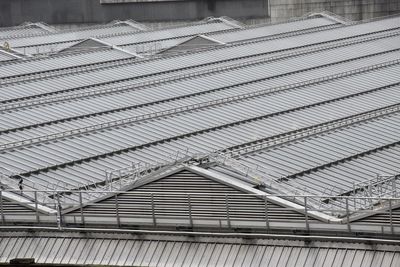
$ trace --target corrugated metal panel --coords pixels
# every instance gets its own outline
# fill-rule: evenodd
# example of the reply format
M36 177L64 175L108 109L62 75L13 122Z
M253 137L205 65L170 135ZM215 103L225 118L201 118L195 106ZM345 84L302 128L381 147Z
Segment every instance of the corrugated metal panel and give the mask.
M40 72L53 71L60 69L94 64L103 62L114 61L121 59L131 58L131 55L115 49L99 49L84 53L64 54L52 56L53 57L45 57L36 59L32 59L0 65L0 78L23 75Z
M119 34L131 32L136 32L139 30L133 27L126 24L114 24L112 25L102 25L65 31L60 31L56 33L35 36L16 38L8 40L10 46L14 48L21 47L37 46L37 45L53 43L66 42L76 41L91 37L101 36L104 35Z
M346 266L371 266L394 267L400 265L400 253L396 246L382 245L365 245L353 243L315 242L308 244L293 240L252 240L251 244L235 239L213 238L202 238L183 240L178 236L176 242L164 237L154 237L148 236L148 239L134 237L105 235L101 237L86 237L77 235L69 236L58 236L54 233L42 233L41 237L28 235L3 235L0 241L0 262L4 263L14 258L33 257L38 263L87 264L113 265L124 266L259 266L280 267L319 266L323 267Z
M264 37L268 37L287 34L294 32L300 33L307 30L337 25L335 22L324 18L313 18L311 19L307 19L294 22L286 22L275 25L268 24L260 26L245 28L238 30L225 31L214 33L210 31L197 32L197 34L204 34L224 43L240 42L240 41ZM130 38L130 41L121 39L111 38L103 39L108 42L119 45L123 45L124 48L139 53L152 52L169 49L175 46L181 47L182 43L190 39L187 35L181 34L179 35L171 36L171 38L163 40L160 37L158 42L152 42L151 38L143 39L139 38L139 41L134 44ZM185 42L184 49L173 49L167 52L178 50L185 50L198 48L198 46L192 46L186 43ZM140 35L146 36L150 33L141 33L134 36L141 37Z
M343 117L396 103L397 87L386 88L353 98L345 96L383 86L378 84L377 76L391 84L391 77L396 81L398 66L377 71L349 77L342 80L332 81L332 87L325 84L292 90L286 90L279 94L271 94L241 102L236 102L190 113L184 113L154 121L139 124L127 125L123 128L116 128L58 141L3 153L0 159L6 168L21 172L30 171L79 158L91 157L96 154L113 151L117 148L139 146L159 140L167 138L169 142L157 144L148 148L133 149L121 155L110 155L109 157L71 166L33 176L29 179L36 179L37 185L54 180L64 181L72 186L80 182L98 181L104 179L104 169L126 167L130 162L164 160L169 153L183 147L189 147L191 151L206 152L215 149L242 143L255 138L249 135L249 131L255 134L257 138L264 137L291 130L295 127L302 127L319 122L324 122L331 119ZM253 118L326 100L339 98L343 99L315 107L276 117L267 117L262 120L250 121ZM209 129L234 122L233 127L224 127L178 140L173 139L184 133L194 133L201 129ZM367 79L371 81L371 89L363 85ZM236 122L251 119L240 124ZM185 131L180 129L185 124ZM392 123L389 119L385 119L388 123ZM34 154L35 160L30 159Z
M362 182L374 178L377 171L384 171L384 174L389 173L394 170L398 170L399 164L394 162L395 166L391 166L392 161L385 161L379 160L371 165L369 159L373 157L377 158L384 153L390 157L392 155L397 159L398 150L397 146L383 150L383 152L375 151L365 157L357 156L360 152L366 151L372 148L380 147L398 141L398 135L394 133L399 129L398 114L380 120L372 121L372 122L310 138L301 142L296 141L292 143L288 143L280 147L276 147L272 150L265 150L249 155L242 159L243 162L258 164L266 169L270 170L269 176L277 179L295 174L299 172L343 158L354 156L354 160L349 160L334 166L323 168L298 177L290 177L286 183L293 185L298 188L307 188L307 192L315 194L339 194L353 189L353 183ZM338 172L334 174L335 170L340 170L341 168L342 172Z
M126 79L132 79L136 77L185 68L220 62L222 60L226 61L237 58L253 56L263 53L270 53L333 41L383 31L396 28L400 23L396 24L399 19L390 19L379 23L370 23L347 27L343 31L335 30L324 31L303 36L298 36L268 41L268 45L264 42L258 42L245 45L234 46L197 53L192 53L176 57L145 61L138 64L125 65L93 72L79 74L47 80L42 80L35 81L29 84L19 84L4 86L1 91L4 92L14 93L18 95L27 97L33 95L26 89L34 90L36 93L41 92L55 92L85 86L91 86L97 84ZM5 96L1 100L8 100L15 99L17 96ZM53 86L52 83L58 83L57 87Z
M6 216L18 215L22 215L35 214L35 211L22 205L16 201L12 201L8 200L3 197L1 206L3 214Z
M95 28L80 29L66 32L60 32L56 34L48 35L47 39L39 36L28 38L10 39L10 44L15 48L28 54L33 54L59 51L69 46L73 45L76 41L91 37L97 37L104 41L115 45L119 45L139 43L188 36L192 36L197 34L234 29L234 26L223 22L218 21L216 22L200 23L181 26L182 27L177 26L173 28L150 31L140 32L135 28L123 23L116 24L111 26L98 26Z
M9 61L18 59L18 58L9 53L3 52L0 48L0 62L2 62L2 63L6 61ZM0 67L2 66L0 63Z
M354 62L342 62L339 67L326 67L316 71L309 71L307 76L296 75L295 72L328 64L339 63L344 60L357 59L361 57L392 50L400 47L400 36L373 41L369 44L365 43L294 57L287 58L283 60L270 62L266 56L266 62L251 65L222 72L217 71L204 76L193 77L189 80L184 79L171 83L167 83L142 89L126 90L119 93L101 93L87 97L77 97L68 102L51 103L52 109L52 115L48 118L48 105L38 105L25 110L21 109L4 113L0 119L0 124L3 129L10 129L45 122L50 119L52 121L70 117L81 116L85 114L94 114L123 107L128 107L167 99L176 98L174 106L191 104L224 97L237 95L242 92L252 92L259 90L260 86L246 86L244 90L238 86L234 88L232 86L261 79L270 78L262 83L265 87L272 87L286 84L297 81L324 76L328 73L333 73L356 67ZM97 121L105 122L111 120L114 116L119 118L133 116L138 113L140 109L134 109L97 117ZM56 131L60 124L42 130L38 129L28 132L20 137L30 137ZM379 55L360 62L359 66L378 62ZM7 135L1 136L3 140L11 142L20 139L19 135L12 134L9 139ZM157 104L157 110L170 109L172 101L164 104ZM156 110L153 106L148 108L141 108L139 113L151 112ZM382 56L383 61L397 54L390 54ZM179 99L190 94L199 94L189 98ZM80 118L80 125L85 126L85 118ZM267 75L265 71L266 67L270 70ZM278 77L284 73L286 77Z
M392 221L393 225L400 225L400 208L396 208L391 210L389 209L385 209L378 212L377 213L367 217L357 220L352 223L356 224L358 223L369 224L378 224L382 222L388 222ZM395 154L398 155L400 154Z
M34 126L35 122L45 125L1 135L5 142L20 141L50 133L56 133L98 123L102 120L115 123L102 125L94 130L86 129L22 143L12 149L5 149L0 155L2 167L27 176L39 189L57 186L66 190L104 180L104 170L125 167L134 162L166 162L171 152L187 147L192 152L208 153L216 149L224 149L291 132L299 128L311 127L399 104L399 62L390 61L399 58L398 35L385 39L319 52L313 51L306 55L260 63L228 71L217 71L211 74L156 86L124 91L120 94L101 95L69 103L54 103L16 112L10 111L3 118L5 127ZM259 165L268 171L268 177L278 181L283 178L283 184L292 185L300 190L305 187L313 193L324 194L329 186L335 187L330 194L337 194L352 188L352 184L363 180L375 170L389 172L396 171L400 129L400 114L396 112L372 119L368 116L363 122L312 135L246 155L240 158L241 162ZM240 56L260 56L260 53L279 52L282 47L265 46L276 41L260 42L174 57L163 58L90 72L5 86L1 89L4 102L14 99L52 93L58 90L80 90L79 86L110 82L197 66L204 67ZM121 210L131 216L141 214L150 215L149 198L145 199L142 207L136 205L143 199L122 194L124 205ZM353 38L355 29L361 30L359 35L396 28L400 23L391 21L387 26L378 24L343 30L344 34L336 32L335 38ZM260 216L262 204L253 199L240 206L244 199L237 202L239 218ZM159 197L157 216L169 216L171 211L175 217L188 216L187 212L179 214L179 208ZM296 45L288 44L285 49L334 40L325 34L309 36L322 38L314 41L296 38L279 39L280 43L299 41ZM167 110L172 107L185 108L166 115L116 123L118 119ZM167 186L155 183L137 191L174 191L183 182L171 179ZM309 252L316 255L303 260L305 266L319 265L325 261L326 249ZM86 212L96 214L107 209L116 199L87 207ZM289 87L268 91L269 88L307 81L314 78L325 78L313 84ZM356 252L343 256L344 261L362 261L364 254ZM209 191L210 183L196 179L196 190ZM246 261L246 254L239 245L234 250L240 254L239 263ZM55 119L67 119L83 115L87 117L56 124ZM280 247L278 255L290 255L293 249ZM271 259L269 265L287 264L278 259ZM140 252L137 256L139 263L148 262ZM129 109L118 112L109 111L130 105ZM190 104L210 103L208 107L190 106ZM204 207L199 207L197 216L204 216ZM377 264L383 259L380 254L373 258ZM249 52L244 50L255 46L261 50ZM143 254L151 246L159 246L145 243ZM89 117L89 112L108 112ZM216 217L227 210L215 209ZM221 206L224 200L220 198L213 204ZM356 69L376 64L380 65L359 70ZM393 153L392 160L382 161L382 157L390 158ZM227 189L218 187L224 194ZM114 213L109 212L109 217L115 217ZM178 197L176 203L184 203ZM242 95L246 92L257 95ZM91 260L96 255L87 255ZM344 76L338 74L348 70ZM136 262L127 258L126 262ZM180 99L167 99L174 96ZM161 205L168 205L168 210Z
M104 38L102 40L114 45L121 45L127 43L130 45L123 46L123 48L136 53L152 52L170 47L177 44L188 37L184 36L192 36L196 34L232 29L232 27L222 22L214 22L210 23L205 23L191 26L147 32L137 33ZM36 72L61 68L62 66L58 67L57 64L64 64L64 60L73 61L65 57L58 59L53 57L46 60L52 63L51 67L46 64L43 64L43 59L39 61L36 60L32 61L24 66L18 66L18 72L11 67L11 74L9 68L1 72L0 76L5 77L20 74L25 74L31 72ZM57 51L69 46L76 44L69 42L68 43L58 44L44 45L21 49L20 50L25 54L35 54L39 51ZM314 25L326 25L334 22L324 19L308 19L306 23L302 21L298 22L298 27L306 29ZM80 60L71 66L77 66L83 64L92 64L97 62L88 60L87 60L85 54L80 55ZM294 23L288 23L288 27L281 28L281 32L290 31ZM105 57L100 53L98 53L99 58ZM276 27L275 25L273 26L263 26L266 27ZM43 66L48 68L42 70ZM13 69L16 73L12 73ZM268 32L264 34L268 35ZM115 58L117 61L118 57Z
M400 150L400 146L394 146L380 151L355 158L339 164L325 167L324 169L300 176L288 181L288 184L301 188L305 186L311 191L309 192L318 193L327 192L335 194L353 190L353 183L357 184L358 183L373 179L377 174L382 175L392 175L398 173L400 168L400 164L399 160ZM308 148L304 147L299 150L297 148L293 148L293 154L298 154L298 150L303 152L305 156L309 156L315 159L319 157L319 154L330 149L325 145L324 149L319 151L315 150L313 151ZM368 133L373 137L378 132L372 131ZM336 149L332 150L332 154L339 151ZM365 140L361 135L359 140ZM322 189L322 184L324 184L326 188ZM348 140L342 145L347 145ZM314 143L310 142L310 146L314 145ZM298 159L303 161L302 158L298 157ZM338 141L343 140L338 138Z
M105 37L100 39L104 41L116 45L124 45L137 43L150 42L158 40L171 39L176 38L180 38L186 36L191 36L204 33L224 31L225 30L229 30L237 28L223 22L217 22L212 22L189 25L167 29L161 29L157 30L125 35Z
M313 18L311 19L276 24L274 25L259 25L247 28L242 30L223 33L207 34L207 36L211 37L217 40L225 43L229 43L258 38L262 37L278 35L282 33L289 32L301 31L301 30L314 28L337 24L333 21L325 18Z

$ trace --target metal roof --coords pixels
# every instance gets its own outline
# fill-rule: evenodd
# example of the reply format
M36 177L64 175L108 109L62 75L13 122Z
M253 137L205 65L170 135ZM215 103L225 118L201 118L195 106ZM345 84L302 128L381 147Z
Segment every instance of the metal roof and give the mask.
M218 95L222 97L221 93L210 91L216 89L252 81L256 81L263 77L271 79L276 76L293 73L317 66L326 67L327 64L339 63L344 60L358 59L362 56L368 56L358 65L363 66L363 62L369 61L372 54L378 54L371 60L382 58L383 62L390 59L390 55L396 55L395 51L388 54L380 54L396 48L398 36L388 38L380 39L369 42L334 48L329 51L325 48L320 48L319 52L315 51L311 54L300 54L294 57L287 57L280 60L270 61L271 57L266 56L246 65L233 66L223 71L194 76L189 80L177 80L171 83L155 85L150 88L135 90L126 89L103 91L95 91L91 89L92 94L87 95L76 93L64 94L64 98L60 97L61 103L57 103L57 97L49 97L48 103L52 103L55 110L52 115L51 120L66 118L66 116L73 117L85 114L93 114L97 112L109 110L123 106L132 106L143 103L151 94L153 101L182 96L188 93L187 87L194 83L199 86L201 91L192 92L210 92L212 97L200 96L193 96L192 100L199 97L199 101L204 101ZM24 111L22 107L29 106L29 100L21 101L19 110L16 102L14 111L12 108L14 104L10 104L8 113L4 114L2 128L7 129L16 128L33 124L37 117L41 119L36 123L46 121L47 107L45 100L48 98L43 97L43 103ZM269 86L277 86L287 84L288 76L280 83L273 83ZM161 86L166 89L164 94L155 95ZM265 66L272 69L267 77L264 71ZM208 84L209 77L215 79L216 83ZM86 111L77 107L82 104L89 109ZM31 117L27 124L19 119ZM233 94L237 93L234 88L227 88L224 92L232 90ZM320 75L324 76L328 72L324 70ZM31 104L35 104L38 99L33 99ZM321 54L325 55L324 59L319 58ZM186 100L181 100L186 102L188 104L193 103ZM352 69L354 63L349 63ZM143 100L139 100L143 94ZM61 111L59 116L57 110ZM41 108L45 111L40 112ZM5 105L5 109L9 106Z
M190 71L193 72L193 67L208 64L214 64L220 62L224 64L229 60L259 55L264 53L281 52L296 48L302 48L307 45L309 46L328 42L328 40L319 39L310 42L310 38L305 37L309 35L299 36L269 41L268 46L263 42L256 42L244 45L233 46L219 49L215 49L201 53L191 53L185 55L144 61L137 64L123 64L98 70L73 74L52 79L39 79L35 80L30 83L18 83L2 86L1 91L8 93L2 97L2 101L15 99L32 95L31 91L44 94L66 91L79 87L87 87L92 85L105 83L121 81L138 77L187 68L191 68ZM329 30L318 33L326 36L331 41L337 41L337 39L343 39L342 32L346 37L345 30L338 32L339 36L333 37L333 34L326 34L325 32L337 31L335 30ZM375 31L371 24L369 35ZM59 85L56 87L52 86L55 82ZM396 28L392 24L389 29Z
M207 237L195 237L179 236L122 234L70 233L65 234L54 232L31 233L23 232L4 232L1 237L0 244L0 262L6 262L14 258L34 258L38 263L61 264L97 264L101 265L136 266L269 266L273 267L306 266L322 266L326 267L341 266L371 266L394 267L400 265L400 254L396 245L369 244L323 241L306 242L299 240L256 239L247 242L241 238Z
M163 29L155 31L150 31L116 36L114 37L102 38L101 40L109 43L113 45L120 45L125 43L121 40L125 40L130 44L122 46L125 50L142 53L148 51L152 51L161 50L175 45L183 40L190 38L185 36L192 36L195 34L232 29L231 26L219 21L213 22L201 23L168 29ZM33 59L26 62L15 65L10 65L3 67L1 77L6 77L44 71L54 70L58 68L86 65L103 62L102 58L108 55L103 55L103 51L92 51L95 56L91 57L83 53L69 57L65 55L61 57L54 56L45 58ZM281 23L279 29L273 29L271 32L265 29L277 27L277 25L267 25L259 28L258 35L251 37L251 33L246 35L246 38L241 37L236 40L240 40L262 36L265 37L273 34L284 33L297 30L301 29L303 30L318 26L333 25L334 23L329 20L317 18L297 21L295 30L293 30L293 22ZM57 46L57 50L62 50L78 44L77 42L61 47ZM239 33L251 32L255 29L244 29L236 33L236 36L243 36ZM51 65L45 64L47 62L52 63ZM29 54L30 52L25 50L24 52ZM115 60L120 59L116 55ZM39 48L41 51L43 48Z
M40 169L47 169L47 166L62 164L71 161L72 159L89 158L100 153L105 153L110 156L105 159L100 159L53 171L30 175L30 179L36 180L38 186L53 180L62 181L69 186L75 187L82 183L88 183L92 180L97 181L104 179L104 168L120 168L132 161L162 160L164 156L162 151L157 152L157 148L150 148L149 152L139 151L140 155L133 150L122 157L106 152L112 147L122 149L126 147L134 147L133 144L144 144L153 142L149 139L148 133L156 131L152 138L157 140L164 136L173 136L179 134L179 126L175 131L173 125L178 125L185 121L195 122L194 118L201 120L204 128L221 125L220 129L215 128L215 133L204 133L197 137L188 135L186 139L179 142L179 144L171 139L168 150L173 151L181 147L189 147L195 151L202 152L210 151L211 148L222 148L244 142L249 139L258 139L260 134L268 132L256 128L251 132L258 133L254 136L232 136L232 132L237 132L239 126L247 131L253 126L252 118L292 108L320 102L324 99L343 99L339 101L330 101L326 103L328 108L315 107L311 106L308 112L312 113L319 109L329 113L331 107L337 106L337 110L342 112L331 116L344 116L387 106L388 102L381 97L389 96L386 91L396 92L395 88L388 88L382 91L374 89L392 84L391 76L396 81L397 63L390 67L390 63L386 69L377 67L375 71L359 70L360 75L343 75L343 81L336 81L333 75L331 79L333 84L354 84L354 91L350 91L347 87L328 94L324 87L320 86L320 93L310 97L309 92L317 92L314 85L308 89L300 88L296 90L283 90L281 94L268 94L252 99L250 94L244 103L228 101L224 106L210 106L209 110L194 109L192 114L178 113L169 119L167 115L157 122L150 121L140 124L127 125L123 120L121 125L125 128L108 128L107 124L102 126L96 131L91 131L89 136L72 136L73 132L57 136L51 143L38 145L45 140L49 142L48 138L42 139L38 144L31 147L22 147L13 151L3 151L2 162L6 168L18 172L25 173ZM282 61L276 61L266 64L272 64L270 69L278 73L271 73L271 78L265 79L264 65L260 64L244 68L240 68L234 72L216 73L217 77L222 77L228 75L227 78L221 79L222 83L213 88L226 88L226 80L231 80L236 84L245 78L255 82L234 87L228 87L220 92L212 88L200 87L211 91L211 95L194 95L192 99L185 98L177 100L176 105L182 107L196 103L204 103L208 101L230 96L234 96L244 92L262 92L263 87L267 88L286 85L295 82L306 81L312 78L319 78L346 71L352 71L367 65L387 62L397 56L397 51L376 54L375 56L371 56L371 52L375 49L385 49L383 45L371 45L372 50L363 51L357 47L344 47L338 49L352 49L353 53L366 53L367 57L359 58L360 54L354 55L357 60L349 60L348 53L339 53L335 50L320 52L325 55L325 64L318 53L297 57L291 57ZM66 130L84 126L84 120L88 126L93 125L93 116L88 118L59 124L51 124L24 130L17 133L3 134L4 142L22 141L28 138L35 138L47 133L60 132L61 126ZM27 112L22 109L20 117L4 117L4 123L11 123L15 126L6 126L5 129L17 128L16 122L22 126L21 122L29 116L28 123L32 125L33 120L40 120L35 123L43 122L48 109L52 110L50 122L56 118L58 108L52 106L37 106L45 112L39 113L36 119L32 109ZM173 102L169 101L155 106L144 107L115 113L105 114L103 122L140 115L170 108ZM120 100L106 98L104 102L106 110L112 107L115 102L119 108L128 95L124 95ZM77 109L72 107L64 108L65 103L60 103L60 115L65 116L66 112L71 112L70 116L74 115L75 110L82 115L83 107ZM356 81L368 79L376 80L376 77L382 77L381 84L371 83L371 88L367 88ZM351 107L359 99L366 99L370 104L362 104L358 110L344 109L343 105ZM143 88L143 100L148 99L151 94L154 98L159 91L156 86L154 93L148 88ZM305 64L326 65L306 72L297 72L305 67ZM294 67L292 75L281 76L280 69L277 64L281 64L282 70L286 71L288 65ZM265 103L276 103L269 107L270 111L265 109L250 111L249 107L265 106ZM177 90L191 87L173 83L174 88L167 89L168 94ZM243 126L238 125L225 130L223 125L229 125L234 121L242 121ZM236 118L224 117L224 114L234 114L247 109L248 113L238 114ZM139 100L139 91L135 90L131 93L133 98L128 102ZM100 106L101 102L94 99L93 106L85 105L90 110ZM269 121L275 118L270 118L256 127L269 127ZM198 77L206 84L209 80L210 76ZM191 130L187 129L188 133L200 128L194 123ZM39 156L33 161L27 158L35 154ZM160 131L162 125L168 125L164 133ZM56 156L50 151L61 150ZM250 73L257 74L257 69L260 76L249 76ZM394 44L398 43L385 40L386 44ZM181 82L188 83L197 79L192 79ZM291 130L293 126L289 126L289 129L285 128L281 131ZM344 60L342 63L338 55L342 55ZM299 63L293 64L287 63L294 60ZM65 140L54 142L60 137ZM102 127L108 130L104 132L100 131ZM222 141L217 136L225 136ZM164 99L166 95L161 95L160 100ZM337 59L341 63L333 64ZM264 80L256 81L263 76ZM389 100L395 101L392 95ZM310 64L304 59L309 58ZM239 77L236 82L233 77ZM95 121L99 122L100 115ZM290 115L287 120L292 121ZM167 144L160 144L160 148ZM150 153L147 157L143 153ZM208 118L207 127L205 118ZM142 136L141 131L147 134ZM117 133L119 138L114 138ZM354 95L354 99L348 95ZM134 134L128 133L132 130ZM297 99L291 102L290 99ZM331 53L331 58L327 55ZM81 150L85 146L85 151ZM213 134L213 138L209 137Z
M45 34L57 31L55 29L43 23L29 23L29 22L23 24L19 26L11 27L0 27L0 39L5 40L12 38L15 38L25 36L31 36Z
M198 34L204 34L210 38L214 39L221 43L230 43L259 38L263 38L282 37L294 34L299 34L315 30L315 31L332 27L339 27L340 25L330 20L322 18L308 18L306 19L298 20L295 22L290 21L277 24L271 24L259 25L251 27L245 27L234 30L211 31L205 32L198 32ZM152 53L156 53L160 51L164 51L176 46L180 47L184 46L187 49L194 49L199 47L195 44L190 44L186 43L197 36L190 35L193 37L181 34L164 40L160 38L158 41L146 40L140 40L140 42L128 42L113 38L106 40L114 44L121 45L126 49L140 53L150 52ZM149 33L142 33L140 34L135 34L135 36L145 35Z
M119 45L146 42L173 38L186 36L190 36L202 33L234 29L239 27L219 21L205 22L195 23L163 29L155 30L149 30L135 27L128 23L121 22L110 25L92 27L85 29L81 29L65 31L50 35L47 38L38 36L26 38L12 39L9 42L12 47L17 49L26 54L33 54L53 52L59 51L76 44L79 41L91 37L97 37L104 41L115 45Z
M116 36L112 36L100 38L104 41L116 45L124 45L147 42L169 39L179 38L187 36L191 36L204 33L225 31L234 29L238 29L241 27L227 24L222 21L213 21L211 22L204 22L185 25L180 26L176 26L173 28L160 29L138 33L131 34L127 34Z
M0 49L0 62L2 63L8 61L19 59L21 58L19 56L12 53L4 50L2 49Z
M346 26L339 29L319 28L315 31L295 35L245 41L220 47L193 51L178 55L139 59L113 46L90 52L77 52L1 64L0 109L0 163L2 190L0 194L1 222L7 226L14 223L68 227L72 225L117 228L129 227L210 229L214 231L238 229L290 232L294 229L308 233L320 233L380 235L384 238L397 238L400 231L398 208L400 133L400 17L386 19ZM22 192L7 191L20 188L19 180L24 184ZM393 257L385 255L384 260L392 261Z
M367 205L361 210L353 205L353 201L359 203L367 200L361 197L348 198L335 196L271 195L253 187L256 181L249 178L236 180L230 175L226 176L197 166L179 165L174 164L142 175L115 180L119 174L109 174L107 183L99 190L110 190L107 191L76 191L71 192L57 191L45 191L23 192L29 197L17 196L22 192L0 191L0 215L1 223L6 226L16 223L41 224L70 230L74 227L95 227L101 229L105 227L111 229L126 228L147 229L151 228L167 230L179 227L189 227L193 229L207 229L214 231L236 229L247 229L283 233L291 233L295 230L311 233L325 234L333 231L337 234L348 234L357 235L361 230L364 234L371 233L392 238L400 232L400 223L395 213L385 209L399 207L399 198L389 198L389 205L382 205L382 198L368 198L373 202L378 201L383 208L377 209L372 205ZM335 202L331 208L321 207L321 201ZM380 214L381 218L358 220L374 214ZM20 212L22 206L29 208L28 212ZM342 208L338 199L347 201ZM51 193L51 198L42 197ZM133 171L125 169L125 173ZM63 207L63 211L55 212Z
M79 66L83 67L98 63L117 61L118 60L132 58L133 56L116 49L108 48L103 48L99 49L93 49L92 51L84 53L60 54L51 57L33 58L22 61L9 63L0 65L0 69L2 73L0 76L5 77L13 77L32 73L33 70L36 73L50 72L54 73L56 70L61 69L71 68Z
M66 45L70 46L76 42L91 37L96 37L115 34L120 34L130 32L136 32L141 30L129 24L114 23L110 25L102 25L76 29L72 30L60 31L53 33L15 38L7 38L3 40L8 42L12 48L17 49L25 54L34 54L52 52L46 46L53 48L53 51L58 50Z
M104 49L90 49L93 51L88 51L88 49L84 49L81 51L75 48L74 55L55 55L48 57L33 58L28 61L14 65L9 65L2 68L3 72L0 77L6 77L30 74L47 71L53 71L57 69L68 68L91 65L107 61L111 61L109 51L104 51ZM185 27L179 27L168 29L155 31L143 32L142 37L151 40L162 40L165 36L161 33L165 32L168 33L175 30L180 30L183 35L183 31L185 31L186 35L192 35L200 32L219 31L233 28L229 25L219 22L211 22L209 23L200 23ZM27 49L18 49L22 52L28 54L35 54L36 49L42 50L46 48L59 51L65 51L72 47L79 45L83 41L73 41L75 42L64 43L55 47L54 44L47 44L43 46L37 46ZM107 38L103 38L96 41L101 42L108 42L107 46L111 46L116 50L120 48L114 46L120 43L111 42L110 44ZM120 35L128 39L133 43L137 43L131 38L136 38L137 32L130 35ZM128 54L124 57L118 56L118 53L112 56L113 61L117 61L122 58L127 58ZM127 50L133 52L131 48ZM28 51L29 49L33 51L33 52Z
M298 21L291 21L283 23L273 24L257 25L244 29L238 31L234 31L221 33L211 33L207 34L207 36L225 43L229 43L252 39L269 36L274 36L283 33L300 31L302 30L316 28L333 25L337 24L337 22L324 18L309 18Z

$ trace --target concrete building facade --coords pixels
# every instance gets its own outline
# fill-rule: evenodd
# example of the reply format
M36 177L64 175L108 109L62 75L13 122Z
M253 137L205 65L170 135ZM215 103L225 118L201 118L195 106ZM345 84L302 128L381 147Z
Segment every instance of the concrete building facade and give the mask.
M297 17L310 12L325 10L357 20L396 13L400 11L400 2L396 0L178 0L166 1L142 0L14 0L0 0L0 26L9 26L18 25L27 21L41 21L51 24L78 24L105 23L117 19L133 19L139 21L162 21L185 20L196 20L211 16L227 16L238 19L266 19L274 21Z

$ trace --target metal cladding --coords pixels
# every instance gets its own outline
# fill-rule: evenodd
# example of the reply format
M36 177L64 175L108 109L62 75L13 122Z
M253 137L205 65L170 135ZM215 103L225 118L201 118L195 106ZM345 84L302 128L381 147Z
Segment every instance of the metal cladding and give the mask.
M314 16L284 23L247 27L226 18L210 19L185 26L150 31L132 21L79 31L85 34L93 29L104 36L85 40L57 54L0 63L0 168L1 176L0 207L2 224L9 230L16 225L47 226L52 232L36 237L24 232L1 234L0 253L3 262L15 257L33 257L44 263L143 265L176 265L217 266L224 265L267 266L332 266L357 262L372 266L398 266L398 251L389 245L368 247L367 240L354 240L360 235L380 237L382 243L396 243L400 236L399 204L400 130L400 17L396 16L357 23L342 23L335 18ZM217 237L205 241L168 238L154 239L151 233L140 240L118 241L116 234L108 238L91 237L93 231L120 231L133 228L146 234L147 229L168 231L184 229L215 232L297 233L353 236L343 248L326 237L316 246L299 245L293 236L285 245L250 237L258 244L249 244L242 240L235 245ZM164 54L136 53L134 45L160 41L172 45ZM47 34L49 42L71 42L72 32ZM37 45L44 34L15 38L18 42ZM106 36L107 30L116 27L131 27L132 32ZM86 236L75 233L81 228L91 233ZM31 244L37 244L36 252L29 252ZM92 248L81 253L77 246ZM18 252L9 252L10 243Z
M42 232L39 236L26 232L19 233L11 232L5 232L0 239L0 262L6 262L14 258L35 258L39 263L58 264L100 265L123 266L275 266L297 266L322 266L326 267L343 266L374 266L395 267L400 264L400 254L396 245L369 244L350 244L343 242L333 242L286 240L269 239L271 240L256 239L246 243L242 238L226 237L195 237L156 235L156 236L125 234L72 233L62 234L55 232Z

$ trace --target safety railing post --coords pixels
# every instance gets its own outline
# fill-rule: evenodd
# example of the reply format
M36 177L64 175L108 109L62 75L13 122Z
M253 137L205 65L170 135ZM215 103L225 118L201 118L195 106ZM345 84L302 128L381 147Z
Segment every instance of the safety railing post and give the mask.
M79 191L79 204L80 210L81 220L81 224L84 225L85 225L85 220L83 212L83 206L82 195L82 191Z
M56 205L57 209L56 208L57 212L57 224L59 229L62 229L63 224L62 219L62 211L60 201L59 192L57 192L56 197L57 201Z
M304 210L305 214L306 230L308 231L310 230L309 225L308 215L308 211L307 196L304 196Z
M116 192L115 197L115 202L116 214L117 222L117 226L120 227L120 222L119 207L118 195Z
M350 219L349 220L350 216L349 205L349 201L348 197L345 198L346 208L346 219L347 223L348 231L351 232Z
M187 196L188 203L189 219L190 227L193 227L192 209L191 202L191 197L189 193Z
M36 221L39 225L40 222L39 217L38 205L37 192L37 191L34 191L34 197L35 207Z

